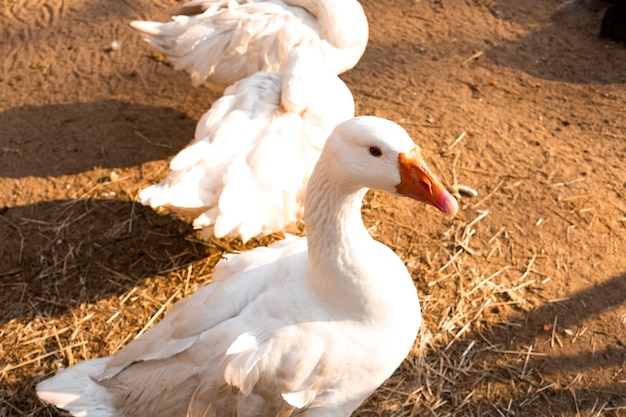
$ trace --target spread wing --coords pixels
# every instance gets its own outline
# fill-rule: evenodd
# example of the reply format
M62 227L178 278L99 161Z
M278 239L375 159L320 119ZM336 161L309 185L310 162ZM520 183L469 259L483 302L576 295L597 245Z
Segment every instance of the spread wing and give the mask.
M134 28L142 32L146 41L165 54L177 69L185 70L191 75L192 83L198 85L207 80L212 84L225 88L237 81L260 71L276 72L293 47L300 45L313 46L320 43L316 20L303 9L289 6L281 1L247 2L241 3L230 1L204 1L200 6L204 11L198 14L173 16L172 21L165 23L142 21L137 21L130 23Z
M183 214L195 217L194 226L202 230L205 237L241 237L243 241L281 231L298 221L301 216L306 185L328 136L336 124L354 115L354 103L350 91L338 77L322 67L316 54L307 49L303 54L300 47L290 55L288 63L281 74L258 73L231 86L202 118L197 125L195 142L180 152L170 163L171 172L161 183L144 189L140 194L141 203L156 207L166 207Z

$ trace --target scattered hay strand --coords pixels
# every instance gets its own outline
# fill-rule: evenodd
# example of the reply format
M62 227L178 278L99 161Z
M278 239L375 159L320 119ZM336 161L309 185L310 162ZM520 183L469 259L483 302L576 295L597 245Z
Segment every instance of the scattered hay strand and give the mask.
M463 140L467 134L467 132L463 131L448 147L449 151L451 149Z
M495 187L483 198L477 202L473 204L474 208L478 207L481 205L495 194L495 192L499 190L499 189L502 185L505 179L501 179Z
M20 246L18 258L18 262L21 264L24 251L24 240L25 242L24 235L19 226L12 222L7 218L4 216L0 215L0 219L1 219L11 226L12 228L16 230L20 237Z
M44 359L62 352L68 349L73 349L82 346L88 342L82 342L57 349L56 350L39 355L29 360L22 361L19 363L12 365L5 366L0 372L0 376L4 376L8 372L16 370L31 364L39 362Z
M181 293L182 289L178 288L167 300L148 321L144 327L134 336L134 340L138 338L155 323L156 320L162 315L165 310L180 293Z
M478 51L470 56L462 62L461 66L465 66L466 65L470 62L475 60L482 56L484 53L484 51Z

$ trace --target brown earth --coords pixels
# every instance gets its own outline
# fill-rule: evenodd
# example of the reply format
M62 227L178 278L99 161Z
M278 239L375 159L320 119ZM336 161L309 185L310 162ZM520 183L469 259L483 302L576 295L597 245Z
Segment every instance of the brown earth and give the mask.
M363 0L371 30L368 49L357 67L342 76L355 95L358 114L375 114L401 123L424 149L426 157L449 185L456 181L477 189L478 197L462 198L459 216L449 219L422 205L376 193L368 195L362 212L373 235L398 251L415 277L425 318L424 332L413 353L395 374L356 414L360 416L479 416L626 415L626 201L626 47L597 37L606 3L589 0L412 0ZM138 190L164 177L167 161L192 139L195 123L217 97L204 88L192 88L186 76L161 63L128 25L131 19L166 20L179 3L174 0L93 0L4 0L0 7L0 310L0 416L58 416L58 411L37 401L33 383L62 366L115 352L135 335L158 320L171 303L210 279L211 268L223 252L246 248L237 241L199 242L188 224L172 216L157 213L137 203Z

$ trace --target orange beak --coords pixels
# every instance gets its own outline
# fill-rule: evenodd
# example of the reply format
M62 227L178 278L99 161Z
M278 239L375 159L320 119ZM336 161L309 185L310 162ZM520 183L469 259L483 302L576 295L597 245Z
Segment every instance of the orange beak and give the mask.
M398 193L433 206L445 213L455 215L458 210L458 204L456 200L444 187L440 181L430 170L423 159L420 151L417 147L407 153L400 153L398 158L401 181L396 187Z

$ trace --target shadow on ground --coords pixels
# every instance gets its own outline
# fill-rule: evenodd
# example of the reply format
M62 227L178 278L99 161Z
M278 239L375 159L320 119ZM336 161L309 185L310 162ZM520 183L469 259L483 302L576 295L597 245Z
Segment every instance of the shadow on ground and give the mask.
M108 168L131 167L150 161L168 158L174 155L193 139L196 121L176 109L142 105L113 100L103 100L94 102L37 106L27 105L0 112L0 177L19 178L30 176L44 177L75 174L97 167Z
M47 316L57 316L82 303L92 303L109 296L124 293L144 279L178 269L209 255L207 247L193 238L191 226L170 215L160 215L138 203L113 200L84 199L69 201L54 201L7 209L0 217L0 257L3 261L0 267L0 285L4 288L0 293L0 325L12 319L28 319L42 313ZM39 305L40 311L33 311L33 305Z
M496 64L518 69L536 77L548 80L581 83L612 84L626 82L626 49L622 44L599 38L602 17L609 3L598 0L576 0L564 3L551 17L551 23L540 30L530 32L527 36L492 47L485 51L485 55ZM493 12L498 18L528 25L536 23L542 13L533 13L534 9L540 9L546 6L545 2L538 1L524 2L501 0L494 5Z

